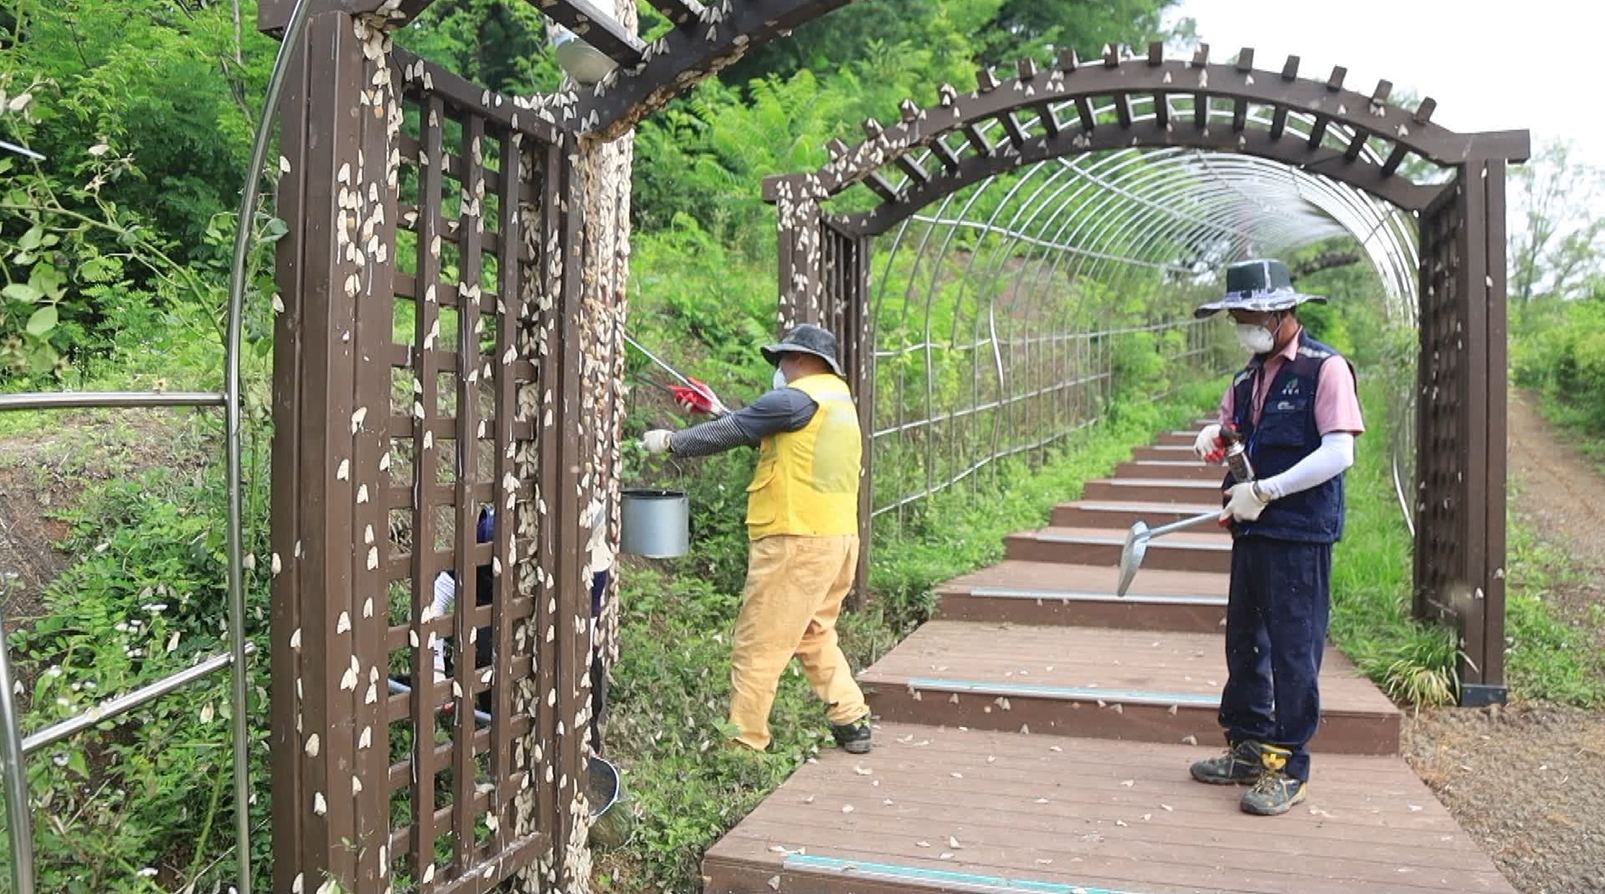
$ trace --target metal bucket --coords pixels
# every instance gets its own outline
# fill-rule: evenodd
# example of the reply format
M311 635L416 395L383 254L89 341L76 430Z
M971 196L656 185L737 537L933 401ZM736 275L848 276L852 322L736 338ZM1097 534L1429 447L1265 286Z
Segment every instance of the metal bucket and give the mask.
M622 790L619 772L613 764L600 756L592 755L589 757L588 778L588 799L590 803L590 814L593 819L601 816L609 811L620 799Z
M588 795L590 805L591 823L588 835L589 844L595 848L618 848L631 838L634 821L629 805L623 803L624 795L619 769L603 758L592 755L589 764Z
M671 558L685 555L689 548L689 501L685 492L653 489L631 489L623 491L621 506L621 532L620 551L649 558Z

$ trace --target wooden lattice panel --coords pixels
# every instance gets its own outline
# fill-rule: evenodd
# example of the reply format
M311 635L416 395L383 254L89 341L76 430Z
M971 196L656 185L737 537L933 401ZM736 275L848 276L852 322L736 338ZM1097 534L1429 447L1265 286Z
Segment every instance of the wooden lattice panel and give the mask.
M1464 412L1466 399L1465 318L1461 273L1464 202L1463 186L1457 184L1444 202L1421 217L1420 339L1418 414L1417 521L1417 596L1420 613L1443 617L1452 615L1452 606L1446 601L1463 546L1467 493L1464 442Z
M335 12L309 22L307 53L321 62L301 72L285 125L286 212L292 229L279 258L285 309L277 332L274 510L274 765L276 890L313 891L332 880L349 892L488 890L521 870L549 882L568 877L569 842L584 816L582 743L587 714L589 621L581 552L577 371L562 350L576 343L575 229L568 138L531 110L393 48L385 32ZM434 646L442 641L454 661L449 677L434 681ZM443 576L456 595L449 612L434 612L436 582ZM478 542L482 512L491 536Z

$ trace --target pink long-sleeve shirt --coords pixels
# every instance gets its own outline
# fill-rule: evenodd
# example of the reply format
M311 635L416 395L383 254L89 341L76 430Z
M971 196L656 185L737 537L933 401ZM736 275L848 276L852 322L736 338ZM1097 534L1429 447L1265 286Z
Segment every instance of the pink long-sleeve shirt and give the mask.
M1318 376L1315 403L1315 420L1320 433L1346 432L1358 435L1365 431L1353 373L1348 363L1338 356L1333 356L1321 364ZM1276 375L1284 364L1296 358L1299 340L1296 335L1277 353L1266 358L1251 410L1251 419L1256 425L1261 415L1265 398ZM1231 423L1235 410L1234 388L1228 387L1219 407L1219 420L1222 425Z

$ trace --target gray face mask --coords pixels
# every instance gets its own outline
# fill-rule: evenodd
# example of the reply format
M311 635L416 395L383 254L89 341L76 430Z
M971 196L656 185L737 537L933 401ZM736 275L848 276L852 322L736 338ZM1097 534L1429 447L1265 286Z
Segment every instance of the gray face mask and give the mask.
M777 367L773 377L773 387L777 389L786 387L788 383L787 379L783 371Z

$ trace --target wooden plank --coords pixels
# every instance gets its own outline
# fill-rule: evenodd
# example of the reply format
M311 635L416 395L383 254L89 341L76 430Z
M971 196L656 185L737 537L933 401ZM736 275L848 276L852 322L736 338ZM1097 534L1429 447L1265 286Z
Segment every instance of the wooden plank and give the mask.
M1117 568L1101 566L1068 566L1057 563L1036 563L1005 560L997 564L940 584L935 588L938 593L969 592L977 588L1010 588L1077 593L1113 594L1118 575ZM1133 581L1132 595L1165 595L1223 599L1228 592L1229 575L1155 570L1145 571Z
M561 359L558 354L561 343L553 344L551 310L544 312L536 335L539 345L537 392L543 395L532 413L537 423L535 442L539 480L536 500L524 505L520 511L533 514L539 542L533 557L539 581L534 592L538 613L528 627L538 683L530 709L536 717L535 738L541 748L531 753L537 797L537 820L558 838L559 802L556 790L556 749L558 716L555 707L559 676L555 642L556 600L550 581L557 547L554 526L548 513L540 511L542 503L554 499L559 486L558 467L561 460L556 431L548 420L556 415L549 395L557 386ZM542 303L549 308L558 307L563 285L562 267L569 261L562 249L564 202L569 198L563 153L558 146L549 146L539 155L543 193L540 209L541 232L536 242L542 254L537 263Z
M555 335L561 352L553 438L558 441L557 487L548 497L551 512L546 521L556 528L554 557L557 615L551 622L556 625L558 660L557 679L557 734L550 745L556 752L558 816L553 828L559 853L585 842L573 840L579 820L571 810L586 783L588 735L582 720L587 703L580 692L589 682L589 589L580 520L588 493L582 492L581 470L590 461L580 440L584 355L579 326L582 306L582 249L577 172L566 160L558 172L562 214L559 242L566 253L561 266ZM559 890L581 889L589 882L574 875L582 867L565 858L558 872Z
M1336 757L1321 759L1310 801L1277 821L1276 861L1262 861L1265 820L1241 813L1236 803L1243 789L1200 785L1187 778L1186 765L1208 751L1176 746L1104 742L883 724L872 755L827 754L804 768L708 852L703 865L709 892L758 890L749 880L779 891L906 891L975 891L974 878L992 877L988 890L1068 892L1078 887L1147 892L1310 892L1328 894L1363 889L1409 891L1513 891L1401 759Z
M443 568L433 548L436 527L432 507L427 501L413 510L414 547L411 566L412 620L416 635L412 644L412 672L413 782L410 800L412 835L410 844L412 867L417 879L440 877L434 862L436 827L434 818L436 765L434 748L435 710L444 692L433 684L433 634L421 631L433 601L433 581ZM439 303L426 299L415 302L415 324L414 415L422 418L413 435L413 480L415 489L434 481L437 460L434 435L426 424L438 414L438 381L434 372L435 332L439 324ZM420 124L424 154L431 160L420 172L419 199L424 208L438 207L443 186L442 167L434 162L442 151L444 103L439 96L429 95L423 105ZM420 280L432 283L441 279L441 265L436 215L427 213L420 219L417 266Z
M499 849L505 847L514 826L512 731L508 728L513 713L511 662L515 621L510 615L516 594L516 575L512 549L516 528L514 519L516 474L513 422L517 412L517 374L513 360L517 353L518 305L523 301L525 262L519 259L523 254L524 231L516 194L523 179L525 151L521 134L504 135L501 146L502 187L499 200L499 228L507 248L498 258L498 292L506 297L495 316L497 326L495 356L489 367L494 370L495 519L493 535L494 612L491 633L493 640L492 737L490 773L496 786L490 806L498 824L491 837Z
M1459 549L1451 576L1460 629L1460 678L1463 683L1480 684L1487 682L1481 659L1485 655L1486 601L1483 587L1487 558L1490 496L1480 492L1488 479L1491 449L1488 426L1490 405L1497 400L1502 406L1506 394L1492 394L1489 386L1495 374L1488 370L1489 318L1487 253L1486 248L1488 211L1482 164L1467 163L1459 174L1464 191L1464 216L1455 235L1457 316L1464 323L1462 351L1458 371L1464 381L1456 383L1462 402L1458 419L1457 444L1458 474L1452 493L1460 512Z
M1485 439L1485 470L1482 497L1486 502L1484 560L1477 572L1483 592L1481 607L1484 617L1480 665L1485 686L1505 686L1504 657L1505 642L1507 519L1507 401L1508 337L1506 239L1506 163L1499 159L1488 160L1480 178L1486 193L1484 198L1483 253L1487 279L1486 300L1487 365Z
M1122 553L1125 533L1116 529L1050 528L1013 534L1006 539L1006 557L1010 559L1043 562L1060 562L1079 565L1117 565ZM1144 569L1228 573L1231 565L1231 544L1228 534L1194 534L1189 530L1149 540L1143 563Z
M1219 635L967 623L934 621L926 623L860 675L865 680L902 683L911 678L961 679L1046 686L1108 689L1107 702L1118 702L1120 692L1170 692L1199 695L1217 695L1226 678L1224 648ZM1323 711L1398 716L1398 709L1337 650L1328 647L1321 674Z
M457 343L453 348L462 365L456 378L455 432L455 517L454 533L457 592L455 603L456 659L453 679L455 704L452 819L455 878L472 869L477 809L475 802L477 775L472 734L463 742L464 731L474 731L478 626L473 616L478 603L477 544L478 503L468 492L471 485L479 483L479 369L475 360L479 356L480 286L483 270L483 201L485 193L482 164L485 133L484 120L474 115L462 121L462 153L466 162L461 209Z
M361 122L350 111L360 90L366 86L364 57L346 16L328 13L308 22L308 53L323 62L309 82L305 204L304 333L301 451L301 534L297 553L302 565L302 618L297 629L304 658L298 683L303 693L293 754L304 763L302 800L292 808L303 812L303 849L298 870L306 878L332 877L354 888L356 821L348 778L353 759L354 690L342 686L354 656L349 624L354 544L352 538L354 492L348 471L353 445L349 427L354 393L353 296L347 293L348 277L357 272L337 235L347 214L341 200L348 187L339 182L342 167L356 168Z
M381 465L391 446L384 424L390 417L391 366L388 360L394 329L394 264L367 257L360 265L362 290L355 299L356 407L349 419L354 446L350 481L356 487L355 524L348 534L354 541L352 622L356 656L360 662L356 691L354 768L350 794L356 815L357 891L378 893L388 886L390 822L388 777L389 727L385 709L389 663L389 578L382 556L388 549L388 512L383 496L391 474ZM352 168L352 189L359 194L359 218L353 220L349 236L359 257L380 245L395 252L398 190L385 165L391 144L389 118L361 115L362 161L373 160L373 167L360 163ZM379 102L386 106L399 100L388 86L379 89ZM361 234L371 231L376 242L366 242Z
M309 99L308 44L303 36L303 47L296 50L287 65L279 151L290 170L283 172L278 185L276 213L289 224L285 237L277 243L275 280L285 308L274 316L270 536L271 599L270 620L270 781L276 796L294 806L306 803L296 721L301 707L297 684L304 676L303 652L291 644L291 632L302 628L302 565L297 544L302 542L302 440L306 300L303 272L311 249L306 240L307 220ZM272 890L290 891L303 860L304 821L301 809L271 810L271 831L274 847Z

